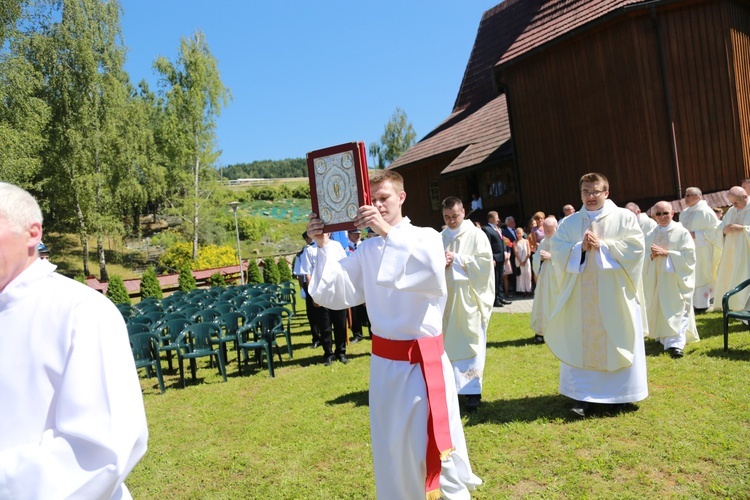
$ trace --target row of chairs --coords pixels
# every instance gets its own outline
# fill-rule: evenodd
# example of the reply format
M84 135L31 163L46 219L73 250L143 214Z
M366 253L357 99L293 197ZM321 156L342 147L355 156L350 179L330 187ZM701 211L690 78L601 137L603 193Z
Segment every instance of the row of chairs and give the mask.
M197 301L179 301L184 307L172 307L178 304L175 300L154 301L148 300L144 306L139 302L134 311L124 308L120 309L126 319L133 353L138 368L145 368L148 376L154 373L159 381L160 390L164 392L163 376L161 366L161 354L166 353L169 369L173 369L172 357L177 354L181 384L185 387L184 360L189 359L192 379L196 381L196 357L211 356L211 367L215 358L222 376L226 382L227 344L232 344L237 352L238 369L241 375L242 363L248 365L251 350L260 364L264 354L270 377L275 377L272 350L276 350L281 363L281 353L275 338L284 336L290 358L294 358L291 337L291 322L294 312L285 306L294 303L283 300L277 292L273 297L261 298L263 294L257 294L253 297L245 295L243 301L229 302L226 295L216 295L200 304L207 309L193 310ZM201 297L205 298L209 295L194 293L190 298Z

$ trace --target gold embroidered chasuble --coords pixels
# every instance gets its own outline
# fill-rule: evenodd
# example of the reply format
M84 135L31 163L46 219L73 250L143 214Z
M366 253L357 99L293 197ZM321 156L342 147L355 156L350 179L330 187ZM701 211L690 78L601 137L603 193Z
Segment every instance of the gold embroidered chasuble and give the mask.
M495 295L495 285L492 250L488 239L484 232L476 227L469 220L465 220L453 237L447 229L441 233L445 250L459 254L460 266L463 272L457 276L453 268L446 268L446 283L448 291L443 324L445 350L451 361L471 358L476 356L479 349L485 349L485 345L480 345L480 332L489 322Z
M694 315L692 301L695 284L696 255L694 242L688 230L675 221L665 228L657 227L646 235L645 243L646 253L644 260L644 277L643 284L650 338L658 339L672 337L680 333L686 313L688 316L688 324L686 334L687 342L699 341ZM670 257L657 257L651 260L650 249L654 244L668 251Z
M552 352L563 362L573 367L594 371L616 371L633 364L635 344L644 340L635 333L640 333L639 322L643 323L643 334L647 332L641 280L644 250L644 237L636 216L628 210L617 207L612 201L606 200L601 212L592 221L584 208L564 219L551 241L551 253L560 290L559 299L548 321L545 341ZM585 233L589 229L597 235L602 243L601 249L583 252L581 246Z
M742 232L734 232L724 235L724 240L721 260L718 268L715 295L715 307L721 308L723 295L746 279L750 278L750 202L744 209L738 210L734 207L730 207L723 218L719 230L723 232L724 228L732 224L739 224L745 227ZM746 307L750 293L750 286L729 298L729 310L741 310Z

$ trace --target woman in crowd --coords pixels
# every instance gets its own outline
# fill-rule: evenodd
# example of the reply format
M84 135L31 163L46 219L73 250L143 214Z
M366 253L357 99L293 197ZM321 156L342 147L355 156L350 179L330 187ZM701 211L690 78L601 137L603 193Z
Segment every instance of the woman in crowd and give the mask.
M518 227L516 231L517 240L514 245L516 264L521 273L516 280L516 293L526 296L530 296L532 291L532 277L530 260L531 254L529 242L525 237L523 228Z

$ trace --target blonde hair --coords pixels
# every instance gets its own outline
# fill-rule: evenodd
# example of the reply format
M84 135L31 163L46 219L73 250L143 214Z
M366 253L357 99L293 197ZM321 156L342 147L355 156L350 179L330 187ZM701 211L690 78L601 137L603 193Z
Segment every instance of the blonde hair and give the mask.
M377 169L369 171L369 179L370 185L379 184L386 181L390 181L396 193L404 191L404 184L403 177L398 173L393 170L383 169Z

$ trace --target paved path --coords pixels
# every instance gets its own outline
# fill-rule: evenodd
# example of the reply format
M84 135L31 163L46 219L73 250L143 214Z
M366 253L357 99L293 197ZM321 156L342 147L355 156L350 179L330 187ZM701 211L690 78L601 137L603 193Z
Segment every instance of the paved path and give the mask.
M533 299L531 298L512 297L511 300L512 303L503 307L497 307L493 308L493 313L530 313L532 309Z

